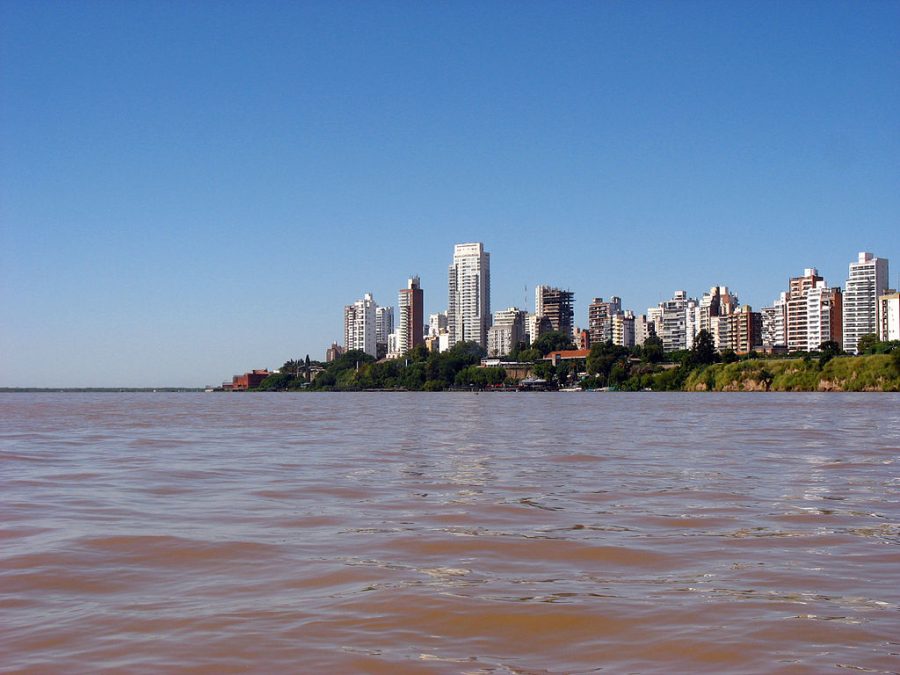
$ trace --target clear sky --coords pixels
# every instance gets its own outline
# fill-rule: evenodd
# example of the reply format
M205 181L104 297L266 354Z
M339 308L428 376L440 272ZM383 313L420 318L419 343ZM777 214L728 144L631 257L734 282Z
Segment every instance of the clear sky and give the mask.
M0 1L0 386L147 386L216 384L250 368L276 367L291 357L322 358L331 340L342 341L342 307L371 291L379 304L394 305L408 275L420 274L428 313L447 308L447 268L456 242L483 241L492 258L493 309L533 302L533 286L543 283L570 288L576 295L576 322L584 326L591 297L618 295L639 314L680 288L697 297L712 285L727 285L754 308L769 304L804 267L817 266L831 285L844 285L848 265L862 249L890 259L893 285L900 267L900 2L403 2L114 2Z

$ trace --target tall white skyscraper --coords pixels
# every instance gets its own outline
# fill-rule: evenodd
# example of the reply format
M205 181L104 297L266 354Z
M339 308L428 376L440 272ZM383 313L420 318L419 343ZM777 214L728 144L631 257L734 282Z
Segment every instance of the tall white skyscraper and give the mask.
M363 299L357 300L354 304L345 306L344 311L344 343L347 350L360 350L374 357L377 357L376 334L376 305L370 293L366 293Z
M455 244L454 249L453 261L449 268L449 294L448 317L449 347L461 341L474 341L483 347L487 347L487 333L491 323L490 292L490 254L484 251L483 243L473 243Z
M857 263L849 263L849 277L846 283L843 301L843 347L845 351L856 353L859 338L864 335L879 332L878 319L878 298L888 289L888 259L878 258L867 252L859 252Z

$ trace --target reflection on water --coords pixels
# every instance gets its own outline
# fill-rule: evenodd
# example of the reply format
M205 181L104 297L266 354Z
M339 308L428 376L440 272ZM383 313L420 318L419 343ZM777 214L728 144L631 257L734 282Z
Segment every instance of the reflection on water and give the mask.
M900 499L900 398L896 395L606 395L340 394L334 395L42 394L3 396L0 405L0 671L275 671L409 673L570 672L821 672L829 669L900 672Z

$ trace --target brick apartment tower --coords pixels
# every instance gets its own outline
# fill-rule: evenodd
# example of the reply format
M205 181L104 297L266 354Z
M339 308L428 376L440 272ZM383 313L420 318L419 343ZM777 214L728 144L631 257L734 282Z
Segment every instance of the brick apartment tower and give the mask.
M420 285L420 280L418 276L414 276L408 279L407 288L399 290L398 302L400 315L399 320L399 332L398 349L401 354L420 345L424 344L424 308L423 291Z

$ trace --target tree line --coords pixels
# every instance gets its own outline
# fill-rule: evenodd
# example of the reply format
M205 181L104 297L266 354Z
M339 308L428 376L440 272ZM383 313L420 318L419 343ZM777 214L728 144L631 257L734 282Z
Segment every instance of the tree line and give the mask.
M625 347L607 341L594 344L584 360L561 361L555 365L543 359L551 352L576 349L570 337L558 331L546 332L530 345L519 343L505 359L530 365L533 376L544 380L552 387L579 386L585 389L605 388L629 391L649 390L658 391L683 390L689 380L693 387L699 378L695 375L712 365L760 360L751 370L754 377L767 388L773 376L755 351L739 356L730 350L717 351L711 333L701 329L690 349L664 353L662 339L653 335L641 346ZM486 351L475 342L461 342L445 352L430 352L421 344L397 359L379 361L362 351L352 349L328 364L297 359L287 360L278 373L268 376L258 387L258 391L289 391L294 390L339 391L388 390L426 391L513 386L517 384L502 367L480 367ZM844 353L835 341L822 343L816 352L789 354L786 358L802 358L803 368L822 370L828 362ZM900 369L900 341L881 342L873 335L860 338L859 351L868 354L891 354Z

